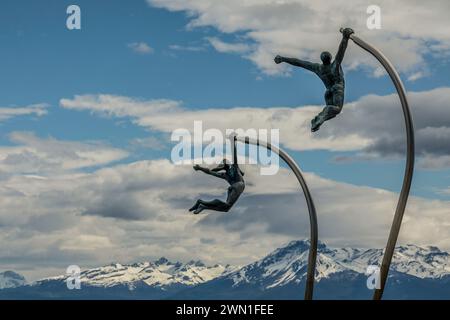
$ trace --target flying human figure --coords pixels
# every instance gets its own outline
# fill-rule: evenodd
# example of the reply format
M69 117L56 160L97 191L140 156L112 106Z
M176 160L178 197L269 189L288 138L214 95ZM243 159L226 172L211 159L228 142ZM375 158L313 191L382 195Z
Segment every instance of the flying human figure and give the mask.
M245 183L243 178L244 172L239 168L237 159L236 142L234 137L233 163L229 164L224 158L222 163L215 168L211 169L206 168L196 165L192 168L197 171L200 170L209 175L226 180L229 184L227 198L225 202L221 200L217 199L206 201L200 199L188 210L196 214L198 214L206 209L222 212L228 212L239 198L245 188Z
M277 64L285 62L294 66L300 67L313 72L320 78L326 87L325 98L326 105L320 113L315 118L311 120L311 131L313 132L317 131L324 122L333 118L341 112L344 102L344 97L345 85L344 74L341 66L350 36L354 31L350 28L346 28L342 30L343 36L337 53L334 61L332 61L332 55L326 51L322 52L320 56L323 64L309 62L294 58L288 58L277 55L274 60Z

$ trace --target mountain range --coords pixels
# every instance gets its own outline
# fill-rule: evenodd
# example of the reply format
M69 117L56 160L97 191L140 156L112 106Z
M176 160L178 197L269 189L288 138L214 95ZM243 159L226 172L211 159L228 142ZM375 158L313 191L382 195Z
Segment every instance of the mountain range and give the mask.
M303 299L309 248L309 240L297 240L277 249L262 259L242 267L217 264L213 266L207 266L200 261L191 261L187 263L173 262L163 258L153 262L146 262L124 265L117 263L82 271L80 275L81 290L69 290L66 285L67 275L43 279L27 284L24 278L14 273L0 274L0 299ZM413 245L404 245L396 248L384 295L385 299L450 299L450 254L432 246L424 247ZM366 270L369 265L379 265L383 251L379 249L333 248L319 242L315 280L314 299L370 299L373 292L367 288L367 279Z

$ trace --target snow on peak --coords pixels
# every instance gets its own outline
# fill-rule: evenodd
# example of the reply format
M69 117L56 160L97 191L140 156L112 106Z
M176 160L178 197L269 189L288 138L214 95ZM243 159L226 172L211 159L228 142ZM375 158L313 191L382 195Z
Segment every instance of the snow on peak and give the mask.
M174 263L163 257L153 262L147 262L128 264L113 263L106 266L85 270L81 272L81 284L102 287L112 287L118 285L126 285L132 290L139 284L143 284L162 288L173 285L196 285L210 280L235 270L236 268L228 265L224 266L217 264L213 266L207 266L200 261L192 261L185 264L178 262ZM68 276L60 276L38 280L35 285L46 281L53 280L65 281Z
M289 242L286 246L277 249L262 259L246 266L230 274L229 278L233 280L235 286L244 283L258 283L265 288L269 288L290 283L303 281L306 276L310 240L298 240ZM319 241L315 278L317 282L339 272L350 272L364 275L369 265L381 265L383 249L337 248L329 247ZM396 248L391 266L391 270L421 278L439 278L450 275L450 255L440 250L436 247L422 247L414 245L403 245Z
M109 287L120 285L125 285L132 289L139 285L146 285L164 289L174 285L180 285L191 286L203 283L219 277L231 279L234 286L247 283L256 284L261 287L268 288L304 281L307 273L307 264L310 244L309 240L298 240L289 242L286 246L277 249L262 259L241 268L217 264L213 266L207 266L200 261L191 261L187 263L172 262L163 257L153 262L141 262L127 265L116 263L105 266L82 271L81 280L83 284L94 286ZM319 241L315 278L317 282L342 273L357 275L365 274L368 266L381 264L383 249L366 249L346 247L342 248L329 247ZM424 247L409 244L396 247L390 270L420 278L439 279L443 277L450 277L450 254L432 246ZM36 283L51 280L65 281L66 275L42 280Z

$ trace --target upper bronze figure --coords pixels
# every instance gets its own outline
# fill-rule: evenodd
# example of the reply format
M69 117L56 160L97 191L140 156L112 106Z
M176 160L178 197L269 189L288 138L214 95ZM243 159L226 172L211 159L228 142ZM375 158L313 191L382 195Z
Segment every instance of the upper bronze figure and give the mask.
M350 28L342 29L343 37L339 46L339 49L333 62L332 59L332 55L326 51L321 53L320 57L323 64L309 62L294 58L288 58L277 55L274 60L277 64L283 62L312 71L320 78L326 87L325 98L326 107L311 121L311 129L313 132L317 131L324 122L335 117L335 116L341 112L344 102L344 97L345 85L344 74L341 66L350 36L354 31Z

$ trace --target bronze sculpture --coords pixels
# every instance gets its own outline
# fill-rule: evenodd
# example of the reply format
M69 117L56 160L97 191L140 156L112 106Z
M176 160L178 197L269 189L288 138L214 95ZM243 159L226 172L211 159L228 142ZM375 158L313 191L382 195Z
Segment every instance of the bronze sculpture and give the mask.
M344 97L345 85L344 74L341 65L343 60L350 36L354 31L350 28L343 29L343 37L334 61L332 61L332 55L326 51L322 52L320 57L322 61L322 64L302 60L294 58L288 58L277 55L274 60L277 64L285 62L294 66L300 67L313 72L320 78L326 87L325 98L326 107L311 121L311 131L313 132L317 131L324 122L333 118L341 112L344 102Z
M228 193L226 201L215 199L211 201L205 201L199 198L197 201L189 210L195 214L198 214L205 209L223 212L228 212L241 195L245 188L245 183L243 178L244 172L239 168L236 149L236 140L233 139L234 146L233 147L233 163L229 164L224 158L222 164L212 169L205 168L198 165L193 166L196 171L200 170L207 174L226 180L230 185L228 188Z

